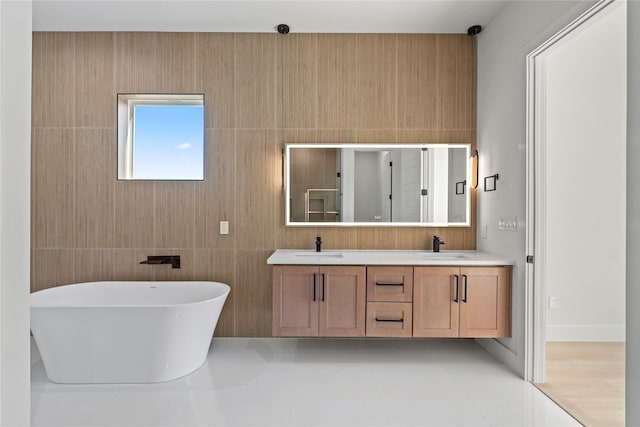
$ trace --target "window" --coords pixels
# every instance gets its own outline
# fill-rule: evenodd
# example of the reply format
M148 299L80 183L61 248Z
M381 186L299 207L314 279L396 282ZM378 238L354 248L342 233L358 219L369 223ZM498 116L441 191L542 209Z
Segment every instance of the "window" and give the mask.
M204 180L204 96L200 94L118 94L118 179L127 180Z

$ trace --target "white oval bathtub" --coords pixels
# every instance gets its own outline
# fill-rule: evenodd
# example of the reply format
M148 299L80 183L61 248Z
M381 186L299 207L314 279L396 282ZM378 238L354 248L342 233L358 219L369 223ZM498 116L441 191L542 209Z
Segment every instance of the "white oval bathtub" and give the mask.
M40 351L48 378L55 383L151 383L172 380L191 373L204 363L222 307L230 290L228 285L216 282L140 282L94 282L60 286L35 292L30 295L31 309L31 330Z

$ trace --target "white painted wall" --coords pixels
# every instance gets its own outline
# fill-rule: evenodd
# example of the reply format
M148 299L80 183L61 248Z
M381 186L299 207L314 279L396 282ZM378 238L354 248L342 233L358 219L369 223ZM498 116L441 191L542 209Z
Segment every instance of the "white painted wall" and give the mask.
M547 305L547 341L624 341L625 312L626 102L626 2L615 2L559 42L539 59L544 78L543 89L546 106L544 143L546 183L542 192L546 209L546 250L539 257L544 263L545 276L540 281L546 285L548 298L557 298L556 310Z
M513 303L512 338L497 340L480 340L481 344L520 374L525 376L525 265L526 161L526 64L525 59L528 54L594 4L590 1L523 1L508 2L497 16L489 22L478 36L478 139L480 183L478 187L478 249L502 255L515 260L513 283ZM517 216L519 229L515 232L497 230L499 216ZM483 177L497 173L501 174L496 192L483 192ZM486 240L481 238L481 231L485 223L488 231Z
M640 285L640 262L640 195L638 184L640 180L640 122L640 78L640 29L638 25L640 21L640 1L630 1L627 5L627 158L627 230L626 325L626 379L625 383L626 391L626 416L625 421L628 426L640 426L640 405L636 404L640 399L640 340Z
M30 422L30 370L29 305L28 300L30 285L30 132L31 106L31 44L32 4L30 0L0 1L0 426L28 426Z

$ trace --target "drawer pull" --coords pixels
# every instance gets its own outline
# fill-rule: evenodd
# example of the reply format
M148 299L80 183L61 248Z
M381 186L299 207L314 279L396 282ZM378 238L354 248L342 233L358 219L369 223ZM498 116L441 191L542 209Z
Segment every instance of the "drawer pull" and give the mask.
M376 286L404 286L404 283L393 283L375 282Z
M404 322L404 319L380 319L376 317L375 320L378 322Z

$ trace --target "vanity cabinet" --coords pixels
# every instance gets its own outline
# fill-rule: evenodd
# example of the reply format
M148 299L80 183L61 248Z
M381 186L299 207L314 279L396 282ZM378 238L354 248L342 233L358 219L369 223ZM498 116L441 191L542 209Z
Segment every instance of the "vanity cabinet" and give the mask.
M272 334L276 337L398 337L502 338L511 336L512 262L490 254L474 252L435 254L422 251L385 251L347 250L316 253L310 250L277 250L267 261L273 268L273 303Z
M318 266L296 265L276 265L273 269L273 313L272 330L273 336L292 336L359 337L365 335L366 269L362 266Z
M510 267L421 267L415 266L414 272L413 329L413 337L424 337L498 338L511 335L511 292Z

